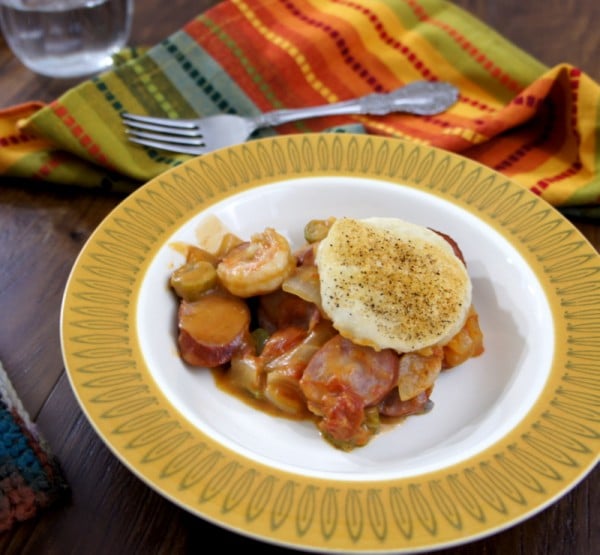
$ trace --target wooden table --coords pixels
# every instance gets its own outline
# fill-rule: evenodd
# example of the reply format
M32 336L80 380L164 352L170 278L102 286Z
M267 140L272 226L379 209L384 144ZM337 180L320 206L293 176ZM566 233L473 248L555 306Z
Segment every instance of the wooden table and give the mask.
M229 548L258 549L262 554L285 551L270 545L257 543L202 521L155 493L118 461L98 437L79 408L65 373L59 345L59 313L65 281L80 249L93 230L121 199L82 191L61 192L50 186L2 178L0 182L0 358L25 406L61 462L72 491L71 500L0 536L0 553L108 553L113 554L164 553L173 554L202 552L209 543L221 550ZM456 2L489 23L492 27L549 66L566 61L579 67L600 82L600 3L595 0L547 0L543 2L463 0ZM600 469L595 470L567 495L537 515L512 528L477 542L442 551L446 554L581 555L596 553L600 542ZM137 1L131 44L155 44L212 4L214 0ZM33 99L50 101L74 83L35 76L18 63L0 39L0 108ZM597 248L600 244L599 223L574 222Z

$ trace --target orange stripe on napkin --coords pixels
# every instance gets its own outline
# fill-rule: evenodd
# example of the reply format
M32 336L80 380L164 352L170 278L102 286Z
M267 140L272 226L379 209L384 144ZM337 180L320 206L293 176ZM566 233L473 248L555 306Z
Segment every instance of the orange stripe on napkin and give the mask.
M21 128L20 123L26 120L45 105L40 102L29 102L0 110L0 173L7 173L15 163L28 153L37 151L48 146L49 142L26 131Z

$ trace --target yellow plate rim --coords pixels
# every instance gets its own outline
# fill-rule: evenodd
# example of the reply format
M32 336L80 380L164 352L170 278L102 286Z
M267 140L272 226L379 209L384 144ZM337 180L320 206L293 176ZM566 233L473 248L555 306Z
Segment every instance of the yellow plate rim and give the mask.
M65 289L61 313L61 346L69 380L81 407L97 433L122 462L153 489L193 514L240 534L282 546L322 552L414 552L466 543L512 526L542 510L580 482L598 462L600 365L598 298L600 265L598 253L570 222L547 203L497 172L457 155L405 140L353 134L307 134L261 139L198 157L153 179L119 204L93 233L76 260ZM315 175L377 178L422 190L467 210L515 244L548 291L557 328L566 341L557 346L550 378L533 409L505 438L461 464L421 476L361 484L343 480L332 483L256 464L201 433L180 415L152 381L133 335L135 304L140 281L158 245L192 215L229 196L272 182Z

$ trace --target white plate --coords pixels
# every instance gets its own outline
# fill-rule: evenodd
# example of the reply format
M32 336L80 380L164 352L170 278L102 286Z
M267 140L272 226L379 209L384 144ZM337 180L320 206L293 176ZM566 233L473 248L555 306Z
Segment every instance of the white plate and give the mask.
M598 385L597 306L598 256L576 229L547 204L490 170L443 151L378 137L316 134L255 141L199 158L160 176L126 199L102 224L80 254L65 293L62 322L63 353L73 388L91 423L115 454L154 489L201 517L246 535L295 548L353 552L414 551L466 542L519 522L565 493L589 472L599 457L591 440L599 431L588 386ZM433 392L434 409L379 434L366 446L348 453L336 450L321 438L313 423L276 418L256 410L216 387L210 372L186 367L176 353L175 300L167 285L170 272L184 260L173 244L196 241L196 231L207 216L216 216L242 238L272 225L299 247L307 220L332 216L394 216L451 234L463 251L473 283L474 300L484 335L485 353L439 376Z

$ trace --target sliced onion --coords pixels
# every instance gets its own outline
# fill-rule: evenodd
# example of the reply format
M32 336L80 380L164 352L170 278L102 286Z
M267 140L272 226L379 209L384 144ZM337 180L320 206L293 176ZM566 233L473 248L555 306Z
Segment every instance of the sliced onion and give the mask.
M297 296L308 302L315 303L321 310L321 301L319 277L318 272L316 267L311 265L297 267L291 275L283 281L282 288L284 291Z

